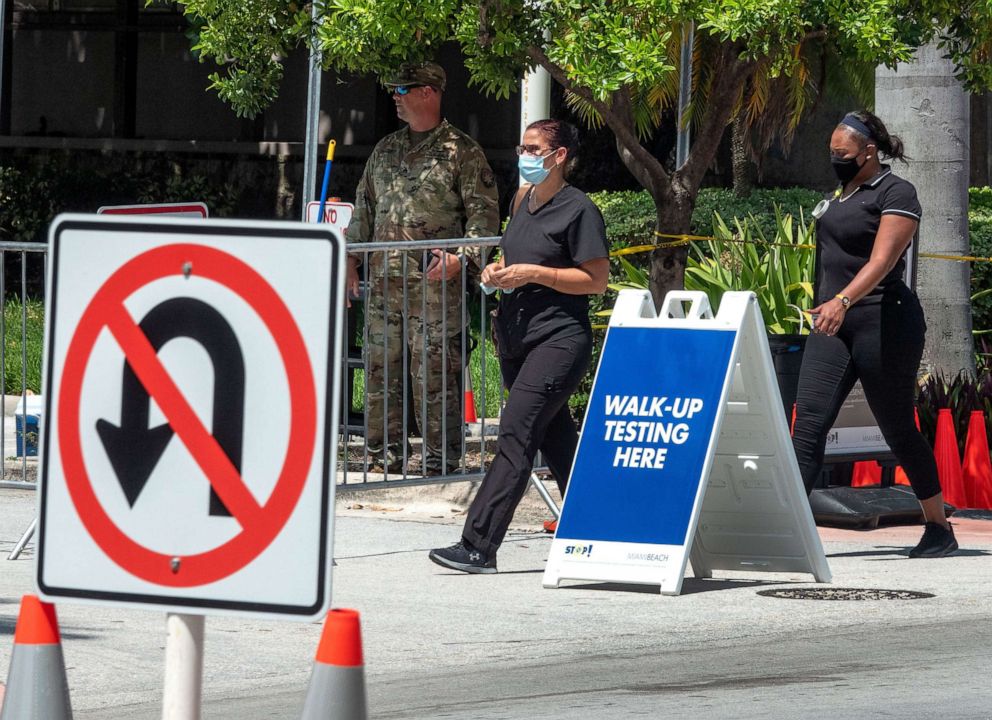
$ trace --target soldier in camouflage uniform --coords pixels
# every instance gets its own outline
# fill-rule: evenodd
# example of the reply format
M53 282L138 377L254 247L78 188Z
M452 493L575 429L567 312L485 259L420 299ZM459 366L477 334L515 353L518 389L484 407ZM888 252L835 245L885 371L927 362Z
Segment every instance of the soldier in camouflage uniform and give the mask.
M366 405L368 454L373 463L382 463L390 473L403 471L403 423L405 372L412 374L415 416L424 436L427 471L433 474L454 470L460 463L463 418L461 394L463 311L466 290L475 279L462 273L476 273L485 264L480 248L466 248L464 252L400 251L370 254L367 271L370 289L366 310ZM379 141L369 158L357 190L354 215L347 231L348 242L395 241L494 236L499 226L496 180L479 144L441 118L440 101L446 80L444 70L433 62L406 65L384 84L391 89L399 117L409 125ZM359 255L349 257L348 285L357 292Z

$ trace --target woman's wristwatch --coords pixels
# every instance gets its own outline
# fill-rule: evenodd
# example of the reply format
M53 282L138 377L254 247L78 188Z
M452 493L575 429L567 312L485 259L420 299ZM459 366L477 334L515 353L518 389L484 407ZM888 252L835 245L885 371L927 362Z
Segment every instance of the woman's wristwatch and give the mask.
M847 310L851 304L851 300L848 296L841 294L836 294L834 298L839 299L844 309Z

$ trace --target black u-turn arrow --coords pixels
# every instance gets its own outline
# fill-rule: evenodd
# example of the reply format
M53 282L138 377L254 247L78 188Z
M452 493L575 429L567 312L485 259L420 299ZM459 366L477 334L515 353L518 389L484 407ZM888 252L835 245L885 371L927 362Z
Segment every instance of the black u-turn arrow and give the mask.
M162 302L147 313L139 326L157 353L168 341L187 336L202 345L208 353L214 370L212 435L240 474L242 461L245 376L243 354L235 334L223 316L208 304L192 298L182 297ZM104 418L97 421L96 428L130 506L134 505L173 435L173 430L169 424L148 428L151 397L134 372L129 362L125 359L122 382L121 423L119 427ZM211 486L208 514L230 516L229 512Z

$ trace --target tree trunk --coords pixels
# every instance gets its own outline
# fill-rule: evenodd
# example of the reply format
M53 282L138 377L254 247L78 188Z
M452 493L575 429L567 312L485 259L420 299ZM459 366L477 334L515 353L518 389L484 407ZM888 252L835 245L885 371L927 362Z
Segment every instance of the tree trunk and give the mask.
M650 289L656 310L660 309L666 294L670 291L684 289L684 278L688 249L687 245L675 245L657 250L652 253L650 268ZM688 234L695 199L695 195L684 189L674 189L666 202L656 199L657 213L657 232L667 234ZM659 244L679 242L674 238L658 237Z
M750 194L753 186L752 175L752 165L749 154L749 146L747 139L748 128L742 109L735 118L732 125L732 135L731 148L733 179L733 188L735 195L742 197Z
M904 140L910 160L908 167L900 164L892 169L916 186L923 211L919 240L919 251L957 255L969 255L968 201L970 121L968 96L954 77L954 66L934 44L920 48L913 63L900 65L894 71L880 66L876 71L876 109L890 131ZM970 265L966 263L919 258L916 287L925 311L928 328L922 369L952 375L962 371L975 372L970 299Z

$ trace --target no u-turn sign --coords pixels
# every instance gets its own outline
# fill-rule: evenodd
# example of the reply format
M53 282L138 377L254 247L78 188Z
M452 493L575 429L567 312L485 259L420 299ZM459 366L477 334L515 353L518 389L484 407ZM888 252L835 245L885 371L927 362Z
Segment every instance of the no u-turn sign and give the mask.
M331 516L343 290L343 241L333 230L316 225L220 221L142 220L63 216L52 226L47 328L38 583L43 596L178 608L317 617L330 603Z

